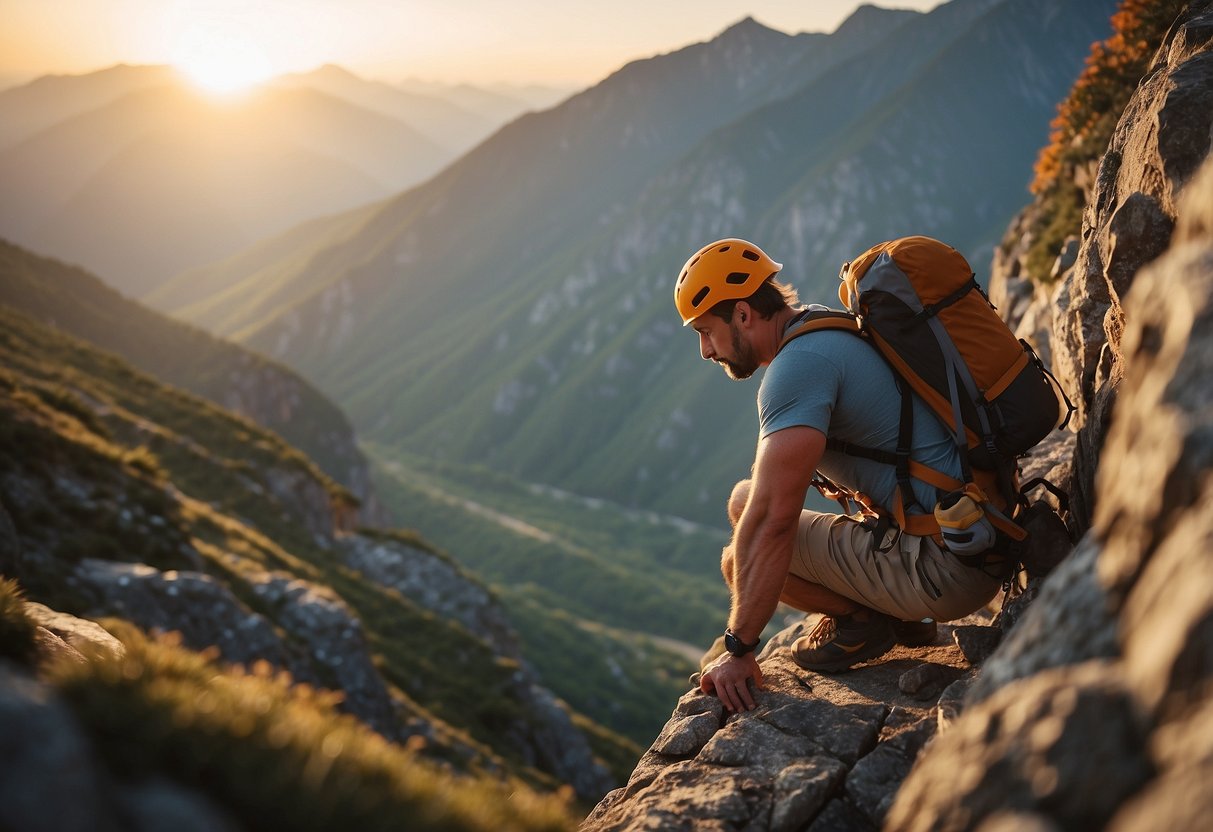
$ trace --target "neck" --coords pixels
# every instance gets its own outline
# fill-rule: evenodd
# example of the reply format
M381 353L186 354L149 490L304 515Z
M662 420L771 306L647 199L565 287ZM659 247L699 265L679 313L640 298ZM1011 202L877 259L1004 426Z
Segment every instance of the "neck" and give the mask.
M774 314L769 321L770 331L764 340L764 351L760 357L762 365L767 365L774 359L782 342L784 331L789 321L802 310L789 307Z

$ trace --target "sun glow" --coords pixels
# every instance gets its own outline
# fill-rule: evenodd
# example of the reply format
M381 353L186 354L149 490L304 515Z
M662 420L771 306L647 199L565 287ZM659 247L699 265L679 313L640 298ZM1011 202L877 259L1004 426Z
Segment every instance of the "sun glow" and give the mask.
M264 54L252 43L238 36L222 36L202 30L194 30L177 44L172 62L191 82L208 92L227 95L244 91L267 80L275 74L274 68Z

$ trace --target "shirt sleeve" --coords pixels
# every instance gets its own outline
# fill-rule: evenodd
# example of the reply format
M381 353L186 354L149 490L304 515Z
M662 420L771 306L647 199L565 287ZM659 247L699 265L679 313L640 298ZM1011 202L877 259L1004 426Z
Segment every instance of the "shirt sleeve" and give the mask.
M831 418L842 380L841 368L830 358L804 346L794 344L784 349L766 369L758 394L759 432L760 439L788 427L807 426L828 434Z

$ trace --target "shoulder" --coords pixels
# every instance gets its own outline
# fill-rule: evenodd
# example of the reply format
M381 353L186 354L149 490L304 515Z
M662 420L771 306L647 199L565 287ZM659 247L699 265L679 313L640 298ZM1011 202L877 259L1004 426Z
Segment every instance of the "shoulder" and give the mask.
M819 365L823 363L833 363L841 369L854 356L870 351L872 347L856 334L838 330L821 330L803 335L787 343L771 362L770 369L799 367Z

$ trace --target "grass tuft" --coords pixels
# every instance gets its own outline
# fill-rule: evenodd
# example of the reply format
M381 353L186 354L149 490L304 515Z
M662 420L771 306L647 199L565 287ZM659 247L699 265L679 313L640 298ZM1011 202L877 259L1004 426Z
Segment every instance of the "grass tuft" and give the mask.
M0 578L0 657L13 660L25 666L32 666L36 651L36 625L27 617L24 607L24 595L18 583L12 579Z
M567 804L559 797L541 796L520 785L508 790L492 780L451 777L334 709L333 695L303 686L288 687L285 680L260 666L248 671L214 665L206 655L186 650L169 640L151 640L130 625L110 621L109 626L127 646L126 657L53 668L52 681L80 719L111 770L132 777L161 775L203 792L248 827L322 831L333 828L439 830L561 830L573 827Z

